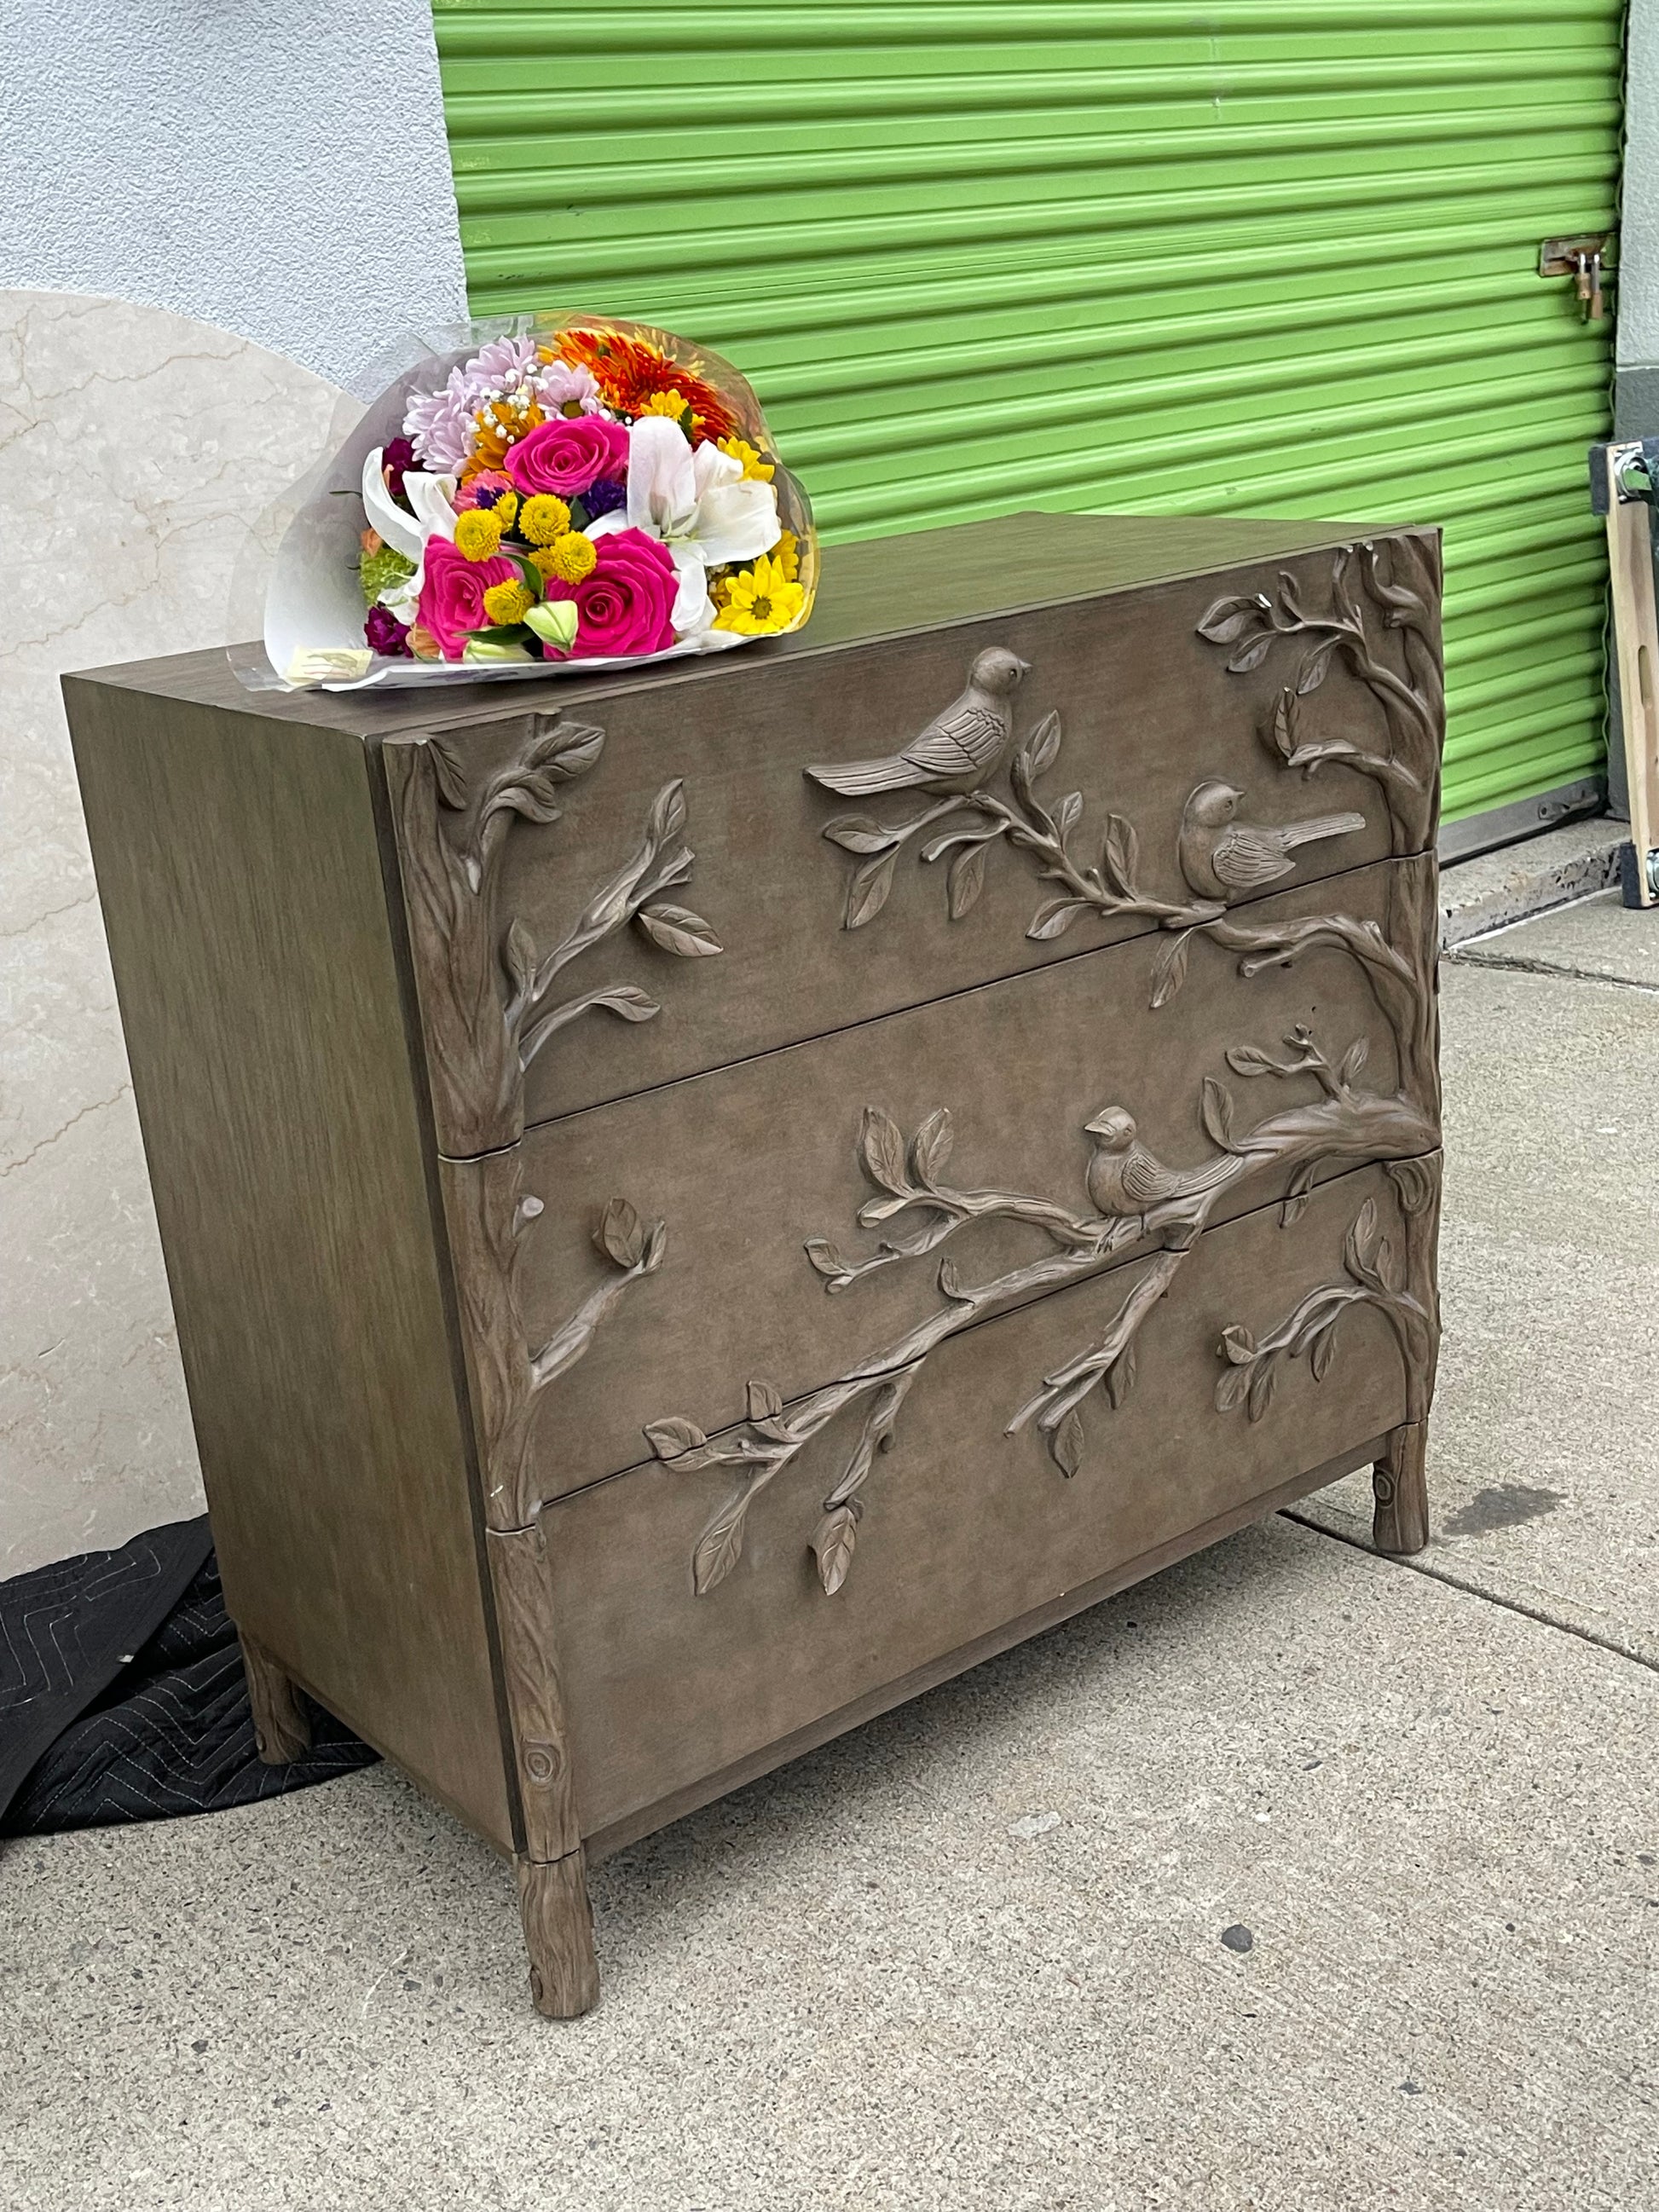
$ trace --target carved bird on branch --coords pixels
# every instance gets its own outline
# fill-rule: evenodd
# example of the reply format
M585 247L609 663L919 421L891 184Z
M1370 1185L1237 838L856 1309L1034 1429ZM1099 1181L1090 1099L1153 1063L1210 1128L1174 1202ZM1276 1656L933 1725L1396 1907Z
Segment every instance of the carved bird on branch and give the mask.
M1030 665L1012 653L999 647L981 652L973 662L964 691L896 754L866 761L807 767L805 774L823 787L840 794L854 796L918 787L941 793L969 792L983 785L1000 766L1012 736L1012 696Z
M1202 896L1223 900L1258 889L1293 872L1296 863L1291 856L1296 848L1364 829L1364 816L1349 811L1282 825L1254 824L1236 819L1243 791L1223 780L1209 780L1197 787L1187 799L1176 841L1179 865L1190 888Z
M1136 1121L1126 1109L1117 1104L1104 1109L1085 1125L1085 1133L1097 1139L1086 1173L1086 1187L1091 1203L1103 1218L1133 1218L1175 1201L1199 1197L1233 1172L1235 1164L1231 1154L1223 1153L1189 1170L1176 1170L1164 1164L1139 1138Z

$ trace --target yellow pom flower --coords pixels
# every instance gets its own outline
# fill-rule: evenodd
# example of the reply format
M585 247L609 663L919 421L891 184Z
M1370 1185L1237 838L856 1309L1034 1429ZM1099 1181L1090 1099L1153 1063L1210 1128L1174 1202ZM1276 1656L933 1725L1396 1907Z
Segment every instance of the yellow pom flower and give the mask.
M537 563L544 574L549 574L571 585L579 583L591 574L597 564L597 551L592 538L581 532L568 531L558 538L546 553L547 566L544 568L539 559Z
M787 581L794 582L799 580L799 541L795 533L787 529L781 532L778 544L773 550L771 557Z
M716 614L714 628L749 635L763 635L783 632L799 618L805 601L802 586L787 578L776 561L762 555L749 570L739 572L727 580L726 602Z
M553 495L532 494L525 502L518 519L520 535L536 546L550 546L570 528L570 509L564 501Z
M690 404L678 389L655 394L644 402L639 411L641 418L654 416L665 416L681 423L690 412Z
M758 450L738 435L722 437L717 441L720 451L740 462L745 480L772 482L775 473L775 464L765 460Z
M485 592L483 598L484 611L495 625L508 626L521 623L529 609L536 601L528 585L516 579L497 584Z
M511 529L518 511L519 495L514 490L499 491L490 511L495 514L505 531Z
M462 513L457 523L455 542L457 548L468 561L479 562L492 558L499 551L503 526L493 509L476 508Z

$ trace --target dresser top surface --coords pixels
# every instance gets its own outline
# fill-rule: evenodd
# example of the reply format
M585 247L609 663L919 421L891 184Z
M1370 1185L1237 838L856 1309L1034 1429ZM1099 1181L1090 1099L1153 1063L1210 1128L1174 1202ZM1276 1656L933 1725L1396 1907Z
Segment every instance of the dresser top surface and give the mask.
M816 609L805 630L747 648L742 659L811 654L1102 595L1139 589L1249 564L1285 559L1385 532L1384 527L1326 522L1215 518L1032 514L824 548ZM238 679L224 648L210 649L78 672L71 678L342 731L368 738L555 703L566 710L623 688L695 682L731 665L726 655L683 659L641 671L616 670L525 685L495 683L341 693L248 690Z

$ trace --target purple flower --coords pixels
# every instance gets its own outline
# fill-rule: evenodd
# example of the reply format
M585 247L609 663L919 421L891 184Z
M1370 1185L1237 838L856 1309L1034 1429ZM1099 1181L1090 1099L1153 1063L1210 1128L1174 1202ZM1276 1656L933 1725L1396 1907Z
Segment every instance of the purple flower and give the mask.
M626 484L615 479L603 478L593 483L580 495L580 501L589 522L626 505Z
M371 650L377 655L392 658L413 658L408 641L410 627L398 621L388 608L377 605L369 610L364 626L365 640Z
M404 471L416 466L416 459L413 445L408 438L400 436L389 441L382 450L382 466L387 473L388 490L394 499L402 498L404 491L403 479Z

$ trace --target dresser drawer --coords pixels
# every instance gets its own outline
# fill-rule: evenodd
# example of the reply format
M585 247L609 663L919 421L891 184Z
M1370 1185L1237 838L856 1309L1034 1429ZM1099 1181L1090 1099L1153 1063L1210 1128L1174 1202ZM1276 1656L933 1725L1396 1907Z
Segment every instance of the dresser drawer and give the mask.
M1164 932L540 1126L502 1155L441 1165L446 1210L475 1365L500 1364L504 1338L526 1350L582 1341L580 1361L518 1390L511 1450L492 1453L486 1510L495 1525L517 1525L528 1508L646 1457L645 1430L666 1413L709 1431L739 1419L754 1383L790 1398L885 1353L936 1308L941 1261L969 1285L1009 1279L1008 1305L1040 1293L1072 1268L1110 1264L1139 1243L1231 1217L1369 1158L1424 1152L1437 1142L1432 987L1425 957L1434 912L1434 865L1424 856L1377 866L1253 904L1245 921L1194 933L1178 988L1160 1005L1176 941ZM1270 959L1244 983L1239 964Z
M441 1152L466 1158L512 1141L524 1126L1074 956L1082 951L1430 844L1438 744L1431 542L1406 535L1365 553L1297 555L1285 567L1169 582L889 639L730 659L653 681L388 741L383 747Z
M868 1479L853 1495L862 1510L843 1583L826 1596L811 1545L868 1423L882 1421L887 1386L873 1382L757 1491L742 1518L740 1553L701 1595L693 1561L720 1547L714 1525L758 1468L644 1467L566 1499L544 1515L583 1833L594 1834L955 1651L1346 1453L1358 1456L1423 1401L1431 1369L1432 1249L1438 1162L1433 1157L1398 1170L1361 1170L1321 1187L1293 1232L1268 1208L1210 1231L1189 1253L1139 1261L943 1342L918 1372ZM1135 1339L1139 1372L1115 1410L1099 1387L1084 1401L1074 1475L1064 1478L1030 1424L1006 1433L1044 1377L1102 1340L1130 1297L1155 1292L1164 1283Z

